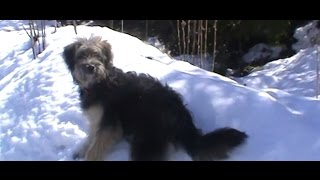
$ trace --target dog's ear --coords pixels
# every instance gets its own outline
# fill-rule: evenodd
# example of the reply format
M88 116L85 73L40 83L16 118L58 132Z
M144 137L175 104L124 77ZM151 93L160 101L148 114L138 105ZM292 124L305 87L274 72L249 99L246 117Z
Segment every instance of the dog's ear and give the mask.
M112 63L113 61L113 56L111 44L106 40L104 40L103 42L102 40L102 44L101 42L103 49L103 54L106 56L108 63Z
M81 45L81 43L79 42L74 42L74 43L67 45L64 49L63 53L63 57L65 61L65 62L70 70L73 70L74 68L76 51Z

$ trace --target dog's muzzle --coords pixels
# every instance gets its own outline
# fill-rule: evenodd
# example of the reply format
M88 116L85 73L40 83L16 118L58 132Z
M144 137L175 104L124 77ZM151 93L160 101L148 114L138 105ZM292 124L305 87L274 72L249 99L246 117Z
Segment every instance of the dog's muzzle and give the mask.
M93 74L94 74L94 73L96 69L97 68L93 65L89 64L82 64L80 67L81 71L85 74L91 74L89 75Z

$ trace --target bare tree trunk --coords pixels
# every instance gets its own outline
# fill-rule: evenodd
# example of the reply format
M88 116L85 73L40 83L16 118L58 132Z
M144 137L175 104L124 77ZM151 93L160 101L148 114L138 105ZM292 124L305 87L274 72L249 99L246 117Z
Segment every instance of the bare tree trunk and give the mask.
M36 31L34 25L35 24L33 20L30 20L33 22L31 23L32 29L30 30L33 30L33 37L36 38L37 34L36 36Z
M33 25L31 24L33 24L33 20L29 20L30 35L31 42L33 55L33 58L36 59L36 55L34 47L35 43L34 42L34 35L32 29Z
M146 24L145 37L147 41L148 39L148 20L146 20Z
M43 20L40 21L41 26L41 30L42 42L42 48L44 51L45 46L44 48L44 29L45 29L44 25L45 21Z
M122 19L121 22L121 31L123 34L123 29L124 31L123 26L124 24Z
M42 22L42 37L43 51L45 48L45 42L46 34L45 29L46 31L46 24L44 19Z
M38 49L39 49L38 53L39 55L42 51L41 50L40 37L40 28L39 30L40 26L39 23L36 19L36 24L37 28L36 26L37 30L37 37L39 38L37 42L38 42ZM41 24L41 19L40 22Z
M186 22L183 20L182 19L181 26L182 30L182 34L183 48L183 55L184 59L182 60L185 60L186 47L185 34L185 30Z
M199 20L198 27L198 31L197 46L197 58L199 58L200 52L200 43L201 29L201 20ZM199 65L201 68L201 62L200 60Z
M106 26L109 28L113 28L113 20L106 20Z
M41 28L41 25L38 24L41 23L41 20L36 20L36 22L37 28L36 26L37 30L37 35L40 36L40 29L38 28Z
M207 32L208 26L207 27L208 23L208 20L205 20L205 42L204 46L205 60L207 56L207 34L208 30Z
M57 30L57 24L58 24L57 20L53 20L55 21L54 26L54 32L52 32L52 34L56 32Z
M319 94L319 46L317 43L316 47L317 51L317 60L316 63L317 61L316 74L316 97L318 100Z
M77 34L77 27L76 20L73 20L73 23L75 34Z
M186 53L189 54L189 50L190 38L190 20L188 20L187 29L187 49Z
M196 20L192 21L194 22L193 25L193 35L192 50L192 60L194 64L195 47L196 37L196 29L197 21Z
M35 26L36 22L36 21L35 19L35 23L33 19L31 25L32 26L33 36L32 34L33 40L33 44L34 42L33 47L35 52L36 58L38 54L38 52L37 54L35 47L36 49L36 44L38 41L39 40L37 35Z
M219 20L214 20L214 37L213 52L213 57L212 68L212 72L214 72L214 67L216 55L216 49L217 35L216 37L217 29L217 21Z
M180 38L180 34L179 25L180 23L178 19L177 22L177 26L178 40L178 45L179 51L179 55L181 55L181 49Z
M199 68L203 68L204 67L203 62L203 25L202 27L203 23L203 20L200 20L200 63L201 67Z

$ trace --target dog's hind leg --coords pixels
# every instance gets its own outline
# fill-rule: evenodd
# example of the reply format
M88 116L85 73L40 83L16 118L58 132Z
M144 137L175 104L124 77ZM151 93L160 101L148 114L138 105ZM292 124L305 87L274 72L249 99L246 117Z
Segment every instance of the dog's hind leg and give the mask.
M93 138L90 140L92 140L85 155L85 160L90 161L103 161L106 154L110 151L114 144L115 144L121 139L122 135L122 129L119 127L107 127L109 128L104 128L97 131Z

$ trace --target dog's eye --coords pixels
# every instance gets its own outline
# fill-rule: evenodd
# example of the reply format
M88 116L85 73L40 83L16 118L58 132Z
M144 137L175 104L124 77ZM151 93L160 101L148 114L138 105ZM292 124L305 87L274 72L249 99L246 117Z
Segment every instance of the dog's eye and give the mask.
M101 56L97 55L95 55L95 58L99 60L102 60L103 58Z
M76 59L80 60L81 59L85 59L86 57L86 55L84 54L78 54L80 55L76 56Z

